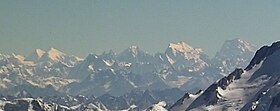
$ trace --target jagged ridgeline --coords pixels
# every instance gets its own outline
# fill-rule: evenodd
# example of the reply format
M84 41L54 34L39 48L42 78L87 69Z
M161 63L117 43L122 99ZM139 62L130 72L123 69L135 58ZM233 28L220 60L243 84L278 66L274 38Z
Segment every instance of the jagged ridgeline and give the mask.
M80 58L76 56L67 54L54 48L47 50L37 49L32 53L26 57L19 54L0 54L0 90L2 97L2 101L1 108L10 108L11 104L23 104L30 109L32 107L50 108L52 109L62 107L71 110L85 110L85 108L93 108L101 110L106 110L135 109L141 110L149 108L150 109L161 107L169 108L173 104L186 92L194 93L205 89L211 84L229 74L237 67L244 67L248 65L256 50L255 46L247 42L240 39L234 39L225 41L222 47L212 59L199 48L195 48L184 42L172 43L168 44L166 50L152 55L136 46L132 46L119 53L113 51L105 52L99 55L95 54L90 54L84 58ZM53 104L57 104L49 107L46 107L40 104ZM197 96L189 94L190 99ZM236 78L235 74L234 76L228 78ZM8 103L12 103L6 107L5 107ZM227 83L227 79L223 81ZM36 101L33 105L32 101Z

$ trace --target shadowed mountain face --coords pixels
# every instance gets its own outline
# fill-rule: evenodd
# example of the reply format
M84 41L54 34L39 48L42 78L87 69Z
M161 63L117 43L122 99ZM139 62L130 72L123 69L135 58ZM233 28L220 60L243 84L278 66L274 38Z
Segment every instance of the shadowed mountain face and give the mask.
M223 78L211 85L202 93L192 98L188 97L184 97L175 103L170 110L208 110L212 111L233 110L250 111L248 110L263 111L277 111L280 109L278 101L275 100L279 98L280 88L279 86L280 72L279 68L280 64L280 42L276 42L269 46L264 46L258 50L248 66L244 69L237 69L227 76Z
M22 55L10 54L0 54L0 91L3 96L10 96L15 98L28 97L47 97L73 95L96 96L107 108L111 109L136 107L139 109L145 109L152 105L169 107L177 98L181 91L195 92L206 89L210 84L223 77L228 75L235 67L242 67L248 63L254 52L255 47L247 42L240 39L236 39L226 41L222 48L213 59L209 58L201 49L193 47L184 42L170 43L164 52L151 55L136 46L132 46L118 54L112 51L106 52L100 55L94 54L90 54L84 59L71 55L62 52L57 49L52 48L46 51L37 49L26 58ZM133 97L135 100L128 99L125 95L139 91L149 91L143 94L134 94L138 97ZM163 93L161 91L173 89L173 88L181 90L176 92L167 91L163 94L156 94L153 92ZM117 101L122 104L110 103L110 97ZM86 106L95 106L81 103ZM177 96L169 96L174 94ZM158 102L163 100L166 102ZM139 106L132 106L137 104ZM151 107L152 109L158 107ZM66 106L70 108L71 106Z
M226 75L233 71L234 71L235 68L246 67L254 55L254 54L257 49L255 46L247 42L240 39L235 39L231 40L228 40L223 44L221 49L215 56L212 60L214 66L220 69L220 71Z

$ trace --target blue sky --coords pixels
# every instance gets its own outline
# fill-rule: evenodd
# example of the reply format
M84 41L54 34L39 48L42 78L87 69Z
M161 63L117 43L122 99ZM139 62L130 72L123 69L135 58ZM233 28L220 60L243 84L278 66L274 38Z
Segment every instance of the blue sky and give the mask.
M24 54L28 54L37 48L46 49L53 47L57 48L67 53L81 56L85 56L89 53L95 53L99 54L105 51L113 50L119 52L132 45L137 45L142 49L151 53L158 52L163 52L167 47L168 43L173 42L183 41L195 47L199 47L212 56L218 51L225 40L236 38L241 38L259 46L279 40L280 36L280 0L182 0L178 0L174 1L170 0L0 0L0 53L7 53L16 52Z

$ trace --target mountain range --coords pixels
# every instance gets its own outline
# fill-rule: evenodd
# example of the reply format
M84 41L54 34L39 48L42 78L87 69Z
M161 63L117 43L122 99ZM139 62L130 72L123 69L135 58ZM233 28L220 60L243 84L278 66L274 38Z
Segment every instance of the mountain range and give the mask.
M184 42L170 43L165 52L152 55L136 46L131 46L120 53L116 53L112 51L106 52L100 55L94 54L90 54L85 58L80 58L76 56L66 54L53 47L46 51L41 49L37 49L32 53L26 57L22 55L14 54L0 54L0 90L2 97L1 108L10 108L11 105L7 106L8 104L32 104L32 101L40 101L35 104L49 104L54 103L56 108L63 107L69 110L78 110L74 108L94 107L100 110L105 110L136 109L141 110L146 109L153 104L156 106L161 106L174 108L181 107L180 102L171 107L172 104L184 94L184 92L196 93L197 95L192 95L188 93L183 97L194 97L199 100L199 95L203 95L209 88L207 87L216 81L222 78L226 78L236 73L247 72L244 70L233 70L236 68L248 65L255 52L257 48L253 45L241 39L226 40L219 52L212 58L205 54L202 49L193 47ZM77 100L77 95L81 95L85 101L76 101L72 104L66 104L65 97ZM190 105L190 109L198 107L194 98L192 100L194 105ZM251 67L248 66L248 71L254 68L251 60ZM206 90L203 93L199 90ZM42 98L44 101L35 98ZM183 107L189 107L187 104ZM64 99L58 98L59 97L64 97ZM181 98L180 100L186 100ZM25 103L19 102L24 101ZM205 104L208 105L207 101Z

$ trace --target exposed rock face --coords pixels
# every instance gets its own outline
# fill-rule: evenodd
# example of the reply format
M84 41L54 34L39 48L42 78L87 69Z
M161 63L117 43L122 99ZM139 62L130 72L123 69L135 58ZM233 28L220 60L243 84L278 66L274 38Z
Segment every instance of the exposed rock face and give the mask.
M256 64L258 64L267 57L271 55L275 52L280 49L280 41L276 42L275 42L270 46L264 46L262 47L258 50L248 66L244 69L246 70L249 70L253 68Z

